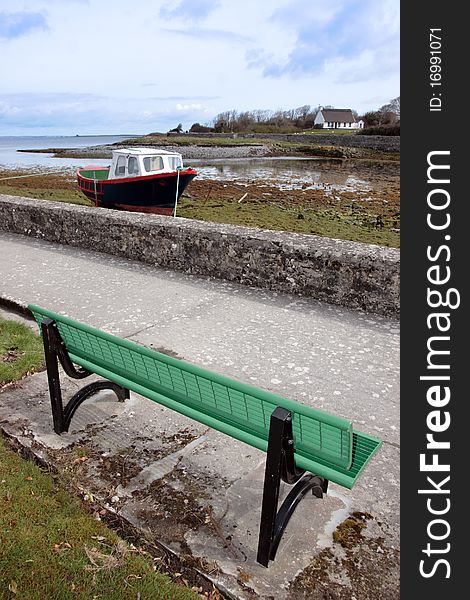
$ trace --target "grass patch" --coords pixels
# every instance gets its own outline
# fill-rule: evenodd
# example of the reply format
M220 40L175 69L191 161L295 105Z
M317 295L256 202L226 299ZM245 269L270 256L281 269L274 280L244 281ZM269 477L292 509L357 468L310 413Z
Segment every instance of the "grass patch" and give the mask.
M81 192L72 190L52 190L30 187L17 188L12 186L0 185L0 194L28 197L29 198L42 199L89 206L93 205Z
M41 338L32 331L30 327L19 322L4 319L0 316L0 387L8 383L20 380L24 375L35 372L43 367L44 363L43 347Z
M98 520L73 496L60 486L52 476L6 447L4 440L0 436L0 598L11 600L18 598L25 600L67 600L75 598L83 600L120 600L142 598L181 600L194 600L200 596L185 586L174 583L170 577L156 570L154 560L148 553L127 544L115 533ZM28 325L0 318L0 387L42 368L44 359L41 339Z
M399 232L391 231L387 226L386 220L378 220L375 215L364 213L348 212L332 209L316 209L297 207L291 208L269 205L259 202L240 203L228 200L196 203L190 200L184 199L178 204L178 216L206 221L234 224L276 230L317 235L334 238L393 247L399 247L400 243Z
M269 140L260 138L235 138L229 137L217 138L189 136L183 136L149 135L125 140L125 145L130 146L141 145L145 146L149 145L164 146L168 145L173 146L188 146L225 147L241 146L264 145ZM116 145L122 146L124 142L120 142Z
M19 196L63 202L89 206L92 206L92 202L86 198L78 188L76 178L72 176L64 170L64 173L52 173L45 170L43 174L31 173L32 177L23 177L28 174L28 170L6 171L0 170L0 194Z
M51 476L5 447L4 441L0 439L0 569L0 597L7 599L21 598L25 600L69 600L77 597L83 600L118 600L142 598L182 600L193 600L199 596L186 587L173 583L169 576L155 571L153 561L149 555L130 546L85 510L78 501L57 485Z

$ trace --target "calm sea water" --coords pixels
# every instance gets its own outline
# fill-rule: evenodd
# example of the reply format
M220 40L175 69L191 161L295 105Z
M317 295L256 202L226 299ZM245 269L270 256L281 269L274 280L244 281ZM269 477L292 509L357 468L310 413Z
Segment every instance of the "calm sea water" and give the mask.
M191 160L191 165L198 169L198 178L223 181L232 181L242 185L249 183L274 185L281 190L297 189L323 189L349 191L360 190L365 192L370 190L370 185L368 181L361 179L349 172L348 168L343 168L342 161L320 158L278 158L258 158L206 160Z
M0 136L0 168L10 169L36 167L49 168L76 167L92 161L88 159L65 159L53 158L53 154L45 154L17 152L21 149L73 148L111 144L125 140L136 136L128 133L128 135L78 136ZM109 164L109 159L93 159L93 164Z

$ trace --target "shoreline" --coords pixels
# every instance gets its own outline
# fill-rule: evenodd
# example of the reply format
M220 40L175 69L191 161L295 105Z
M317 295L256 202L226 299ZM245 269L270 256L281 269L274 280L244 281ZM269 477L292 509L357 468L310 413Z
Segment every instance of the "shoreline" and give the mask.
M140 147L158 148L181 153L184 159L210 160L217 158L257 158L290 157L351 159L361 159L397 162L400 158L399 151L378 149L375 140L362 139L360 145L353 144L352 139L348 141L344 135L336 136L319 134L303 136L293 140L291 135L272 138L256 137L210 137L206 138L196 137L159 135L134 138L108 145L91 146L80 148L62 148L22 149L18 152L51 153L58 158L111 158L112 151L118 148L141 146Z

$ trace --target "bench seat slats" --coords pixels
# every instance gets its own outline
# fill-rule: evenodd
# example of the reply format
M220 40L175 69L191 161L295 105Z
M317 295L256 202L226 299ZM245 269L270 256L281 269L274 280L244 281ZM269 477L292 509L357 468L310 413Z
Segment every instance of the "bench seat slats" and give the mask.
M240 424L223 422L211 415L202 413L197 409L193 409L188 405L182 404L134 382L130 382L124 378L106 370L75 355L71 354L71 359L77 364L135 392L184 415L263 451L267 451L268 441L250 431L241 429ZM341 468L327 461L322 461L317 457L301 452L296 444L295 460L298 467L314 473L349 489L353 487L363 469L381 445L381 441L365 434L353 431L353 461L350 469Z
M75 321L69 318L30 304L30 309L39 325L45 317L55 321L72 360L83 367L157 402L262 450L266 451L269 432L270 415L278 405L292 412L292 419L296 464L300 467L351 488L363 468L380 444L379 440L353 431L351 422L284 398L272 393L231 379Z

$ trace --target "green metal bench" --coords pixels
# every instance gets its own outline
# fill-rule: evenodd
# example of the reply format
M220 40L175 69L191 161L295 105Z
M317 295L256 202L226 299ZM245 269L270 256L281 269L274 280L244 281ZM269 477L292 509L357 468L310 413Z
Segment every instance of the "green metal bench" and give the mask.
M381 444L379 439L353 430L351 422L277 395L231 379L83 324L64 316L33 305L28 306L41 329L44 345L53 418L54 430L59 434L68 430L73 415L80 404L99 389L113 388L120 400L128 399L130 390L267 453L257 561L265 566L274 558L283 532L300 499L310 490L318 498L327 492L328 480L351 489L364 468ZM94 373L106 379L86 386L77 392L64 408L59 379L58 360L69 376L80 379ZM278 511L280 480L295 484Z

